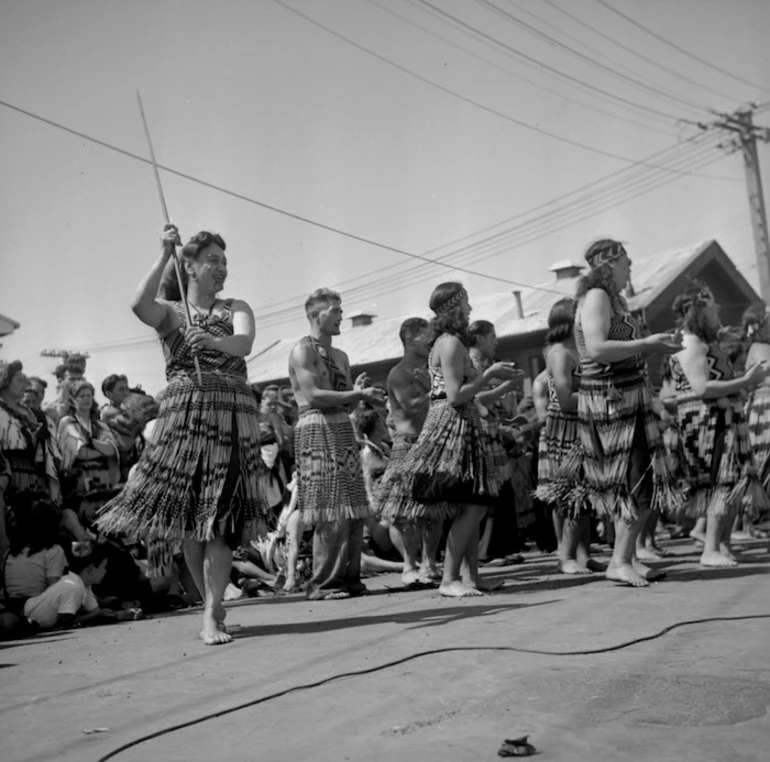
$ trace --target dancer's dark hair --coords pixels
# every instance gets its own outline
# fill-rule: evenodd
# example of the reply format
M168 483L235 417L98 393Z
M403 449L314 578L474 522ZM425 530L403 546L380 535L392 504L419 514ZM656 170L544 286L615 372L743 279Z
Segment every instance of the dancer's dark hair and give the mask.
M626 305L620 289L616 286L612 270L612 263L626 253L623 243L612 239L600 239L591 244L586 251L584 256L589 266L588 272L579 279L576 290L575 301L579 303L591 289L601 289L608 295L613 313L625 311Z
M458 282L447 282L438 285L431 294L429 305L435 316L431 322L431 326L433 330L433 344L444 332L456 336L466 348L470 348L472 341L469 331L469 323L467 315L461 310L462 299L467 298L467 293L463 285Z
M180 252L180 273L183 286L186 292L188 286L189 276L185 266L185 261L195 261L206 248L212 245L218 245L222 250L226 250L226 244L223 238L218 234L207 231L201 231L192 237L182 248ZM160 298L170 301L180 301L182 297L179 289L174 263L172 258L167 265L162 276L158 294Z
M548 325L549 329L545 339L545 345L551 345L557 343L562 343L573 337L575 311L576 303L574 299L567 297L556 301L551 307L548 318Z
M704 313L704 309L709 302L713 300L713 295L710 289L702 282L693 279L690 285L677 295L672 305L672 309L677 317L677 326L681 329L693 334L708 344L718 340L719 327L711 326Z

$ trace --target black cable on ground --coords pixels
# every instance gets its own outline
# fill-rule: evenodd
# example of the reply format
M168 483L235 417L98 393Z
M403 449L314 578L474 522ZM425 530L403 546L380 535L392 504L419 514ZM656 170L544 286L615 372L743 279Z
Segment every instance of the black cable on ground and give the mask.
M194 719L158 730L129 742L99 758L98 762L104 762L133 747L162 736L193 726L294 693L319 687L346 678L370 674L394 667L422 657L443 653L492 651L554 656L563 656L596 655L625 649L638 644L655 640L676 629L688 626L717 622L742 621L760 619L770 619L770 613L728 617L711 617L674 623L651 635L644 636L617 644L596 649L569 651L553 651L505 646L465 646L438 648L422 651L372 667L333 675L314 682L295 686L252 700L214 712L206 714Z

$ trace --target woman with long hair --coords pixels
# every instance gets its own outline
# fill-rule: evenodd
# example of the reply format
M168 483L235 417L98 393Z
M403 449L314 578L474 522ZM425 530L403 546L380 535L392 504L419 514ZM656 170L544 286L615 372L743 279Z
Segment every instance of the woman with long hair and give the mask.
M581 375L578 404L579 434L585 456L583 462L588 498L599 516L614 522L615 536L612 559L606 571L609 580L635 587L645 587L660 574L637 561L635 553L637 537L652 507L668 503L675 504L678 498L673 476L669 471L662 446L658 419L653 411L652 396L647 379L645 357L655 353L672 353L681 349L681 340L673 333L654 334L641 338L639 326L621 293L630 275L631 261L622 243L611 239L601 239L591 245L584 256L590 271L579 280L576 297L575 336Z
M694 518L706 517L706 533L701 565L711 567L735 566L737 562L730 550L730 534L734 517L744 512L752 515L754 511L767 505L767 498L758 481L754 467L745 412L745 402L749 392L762 384L768 373L767 366L759 361L738 376L719 341L720 309L709 288L699 283L694 283L676 297L672 307L683 335L683 350L670 358L673 379L677 394L677 410L686 464L687 513Z
M150 576L161 576L170 568L174 546L183 545L185 560L204 601L203 626L199 637L209 646L231 641L224 625L225 612L222 602L232 566L233 549L259 534L264 528L264 510L255 476L260 458L259 420L255 397L247 381L245 357L251 352L254 338L253 310L243 300L219 298L228 273L224 239L207 231L196 234L181 250L182 277L193 322L189 325L174 275L175 245L181 245L176 226L167 224L162 237L162 253L139 286L131 308L139 319L156 330L165 354L167 382L153 434L121 493L104 508L97 523L104 532L123 532L148 538ZM201 370L200 382L196 375L195 358Z
M535 497L552 506L554 528L558 545L558 568L563 573L573 575L588 574L594 571L604 571L605 567L589 557L591 506L581 485L583 478L581 470L577 470L578 478L570 484L556 477L563 464L570 458L583 459L578 440L579 363L574 336L575 301L571 297L556 301L549 312L545 354L549 397L544 427L540 433L538 456L538 485Z
M101 420L99 408L95 401L95 389L89 382L84 379L73 383L65 414L59 422L58 442L62 457L62 471L68 479L68 492L87 492L95 489L111 487L120 482L120 462L118 444L109 426Z
M431 383L429 410L418 439L409 452L399 476L402 483L396 488L408 491L414 498L411 509L416 515L405 518L439 521L451 516L453 520L448 533L443 573L438 593L450 597L481 595L483 586L478 575L478 538L479 524L488 507L497 497L499 484L487 450L476 397L493 379L509 380L517 374L510 363L497 362L478 374L470 358L469 316L471 311L467 292L460 283L448 282L435 287L430 299L430 307L435 316L432 322L434 339L428 360Z

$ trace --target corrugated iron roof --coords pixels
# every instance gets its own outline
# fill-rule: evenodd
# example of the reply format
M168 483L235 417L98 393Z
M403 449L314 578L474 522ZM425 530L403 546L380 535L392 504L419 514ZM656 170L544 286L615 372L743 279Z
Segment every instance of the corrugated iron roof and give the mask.
M520 289L524 318L519 317L517 303L512 291L471 297L472 309L471 320L484 319L494 323L498 337L520 336L546 330L548 314L553 303L562 297L574 295L578 277L546 282L533 287ZM392 318L377 320L367 326L347 327L333 343L349 355L354 365L365 365L401 357L403 349L398 334L401 323L408 317L432 318L432 312L427 308L423 311ZM687 269L714 241L708 241L695 248L691 247L645 256L633 261L632 274L635 295L629 298L629 306L634 310L643 309L655 299L656 295ZM299 337L277 341L249 360L249 377L252 382L260 383L287 377L289 353Z

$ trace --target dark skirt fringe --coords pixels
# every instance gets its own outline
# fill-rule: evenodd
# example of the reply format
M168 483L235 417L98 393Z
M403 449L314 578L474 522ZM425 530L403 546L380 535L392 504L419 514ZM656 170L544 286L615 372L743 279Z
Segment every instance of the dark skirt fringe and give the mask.
M538 484L534 494L535 498L550 505L566 518L575 519L590 511L582 465L585 455L578 436L578 412L565 412L556 404L549 404L545 424L540 434L538 450Z
M322 522L335 522L347 519L363 519L371 515L362 469L359 444L356 440L353 426L347 413L341 409L323 410L308 409L301 414L294 433L299 507L306 525L310 526Z
M762 385L754 391L748 404L748 430L755 467L759 479L766 491L770 491L770 386Z
M691 395L681 397L678 406L678 413L686 472L686 502L682 512L685 516L697 518L708 515L729 516L744 514L754 517L767 508L770 501L760 483L753 462L748 428L741 398L702 400Z
M638 372L609 379L581 379L578 416L579 420L578 430L583 457L579 458L577 453L559 469L557 478L571 484L578 484L578 469L582 466L584 472L587 496L597 515L632 522L638 517L637 501L633 493L637 485L629 484L628 477L637 425L643 426L650 457L653 485L652 508L660 510L677 510L681 501L681 493L666 458L661 439L659 420L651 408L652 396L645 380ZM572 502L586 498L576 491L571 498Z
M476 405L472 402L455 407L445 399L432 400L419 440L412 446L399 470L393 472L391 483L396 483L397 494L411 494L415 504L413 514L416 519L440 520L455 515L458 505L493 505L498 494L499 482L487 450L485 437Z
M257 538L264 530L265 510L258 496L255 476L260 456L258 413L254 396L246 380L240 377L206 372L199 387L196 379L183 376L172 378L161 403L153 434L128 481L119 495L104 506L97 521L99 528L106 533L122 533L145 538L150 552L150 569L153 574L164 573L176 546L185 538L202 542L218 537L240 535L236 540ZM236 456L239 467L235 489L228 489L228 477L232 482L231 465Z
M393 438L393 444L388 465L375 490L375 513L382 519L397 525L417 521L424 517L424 509L415 500L412 495L412 490L404 474L404 470L409 462L408 455L417 441L417 437L406 437L397 433ZM448 505L445 510L437 511L441 518L449 517L450 513Z

